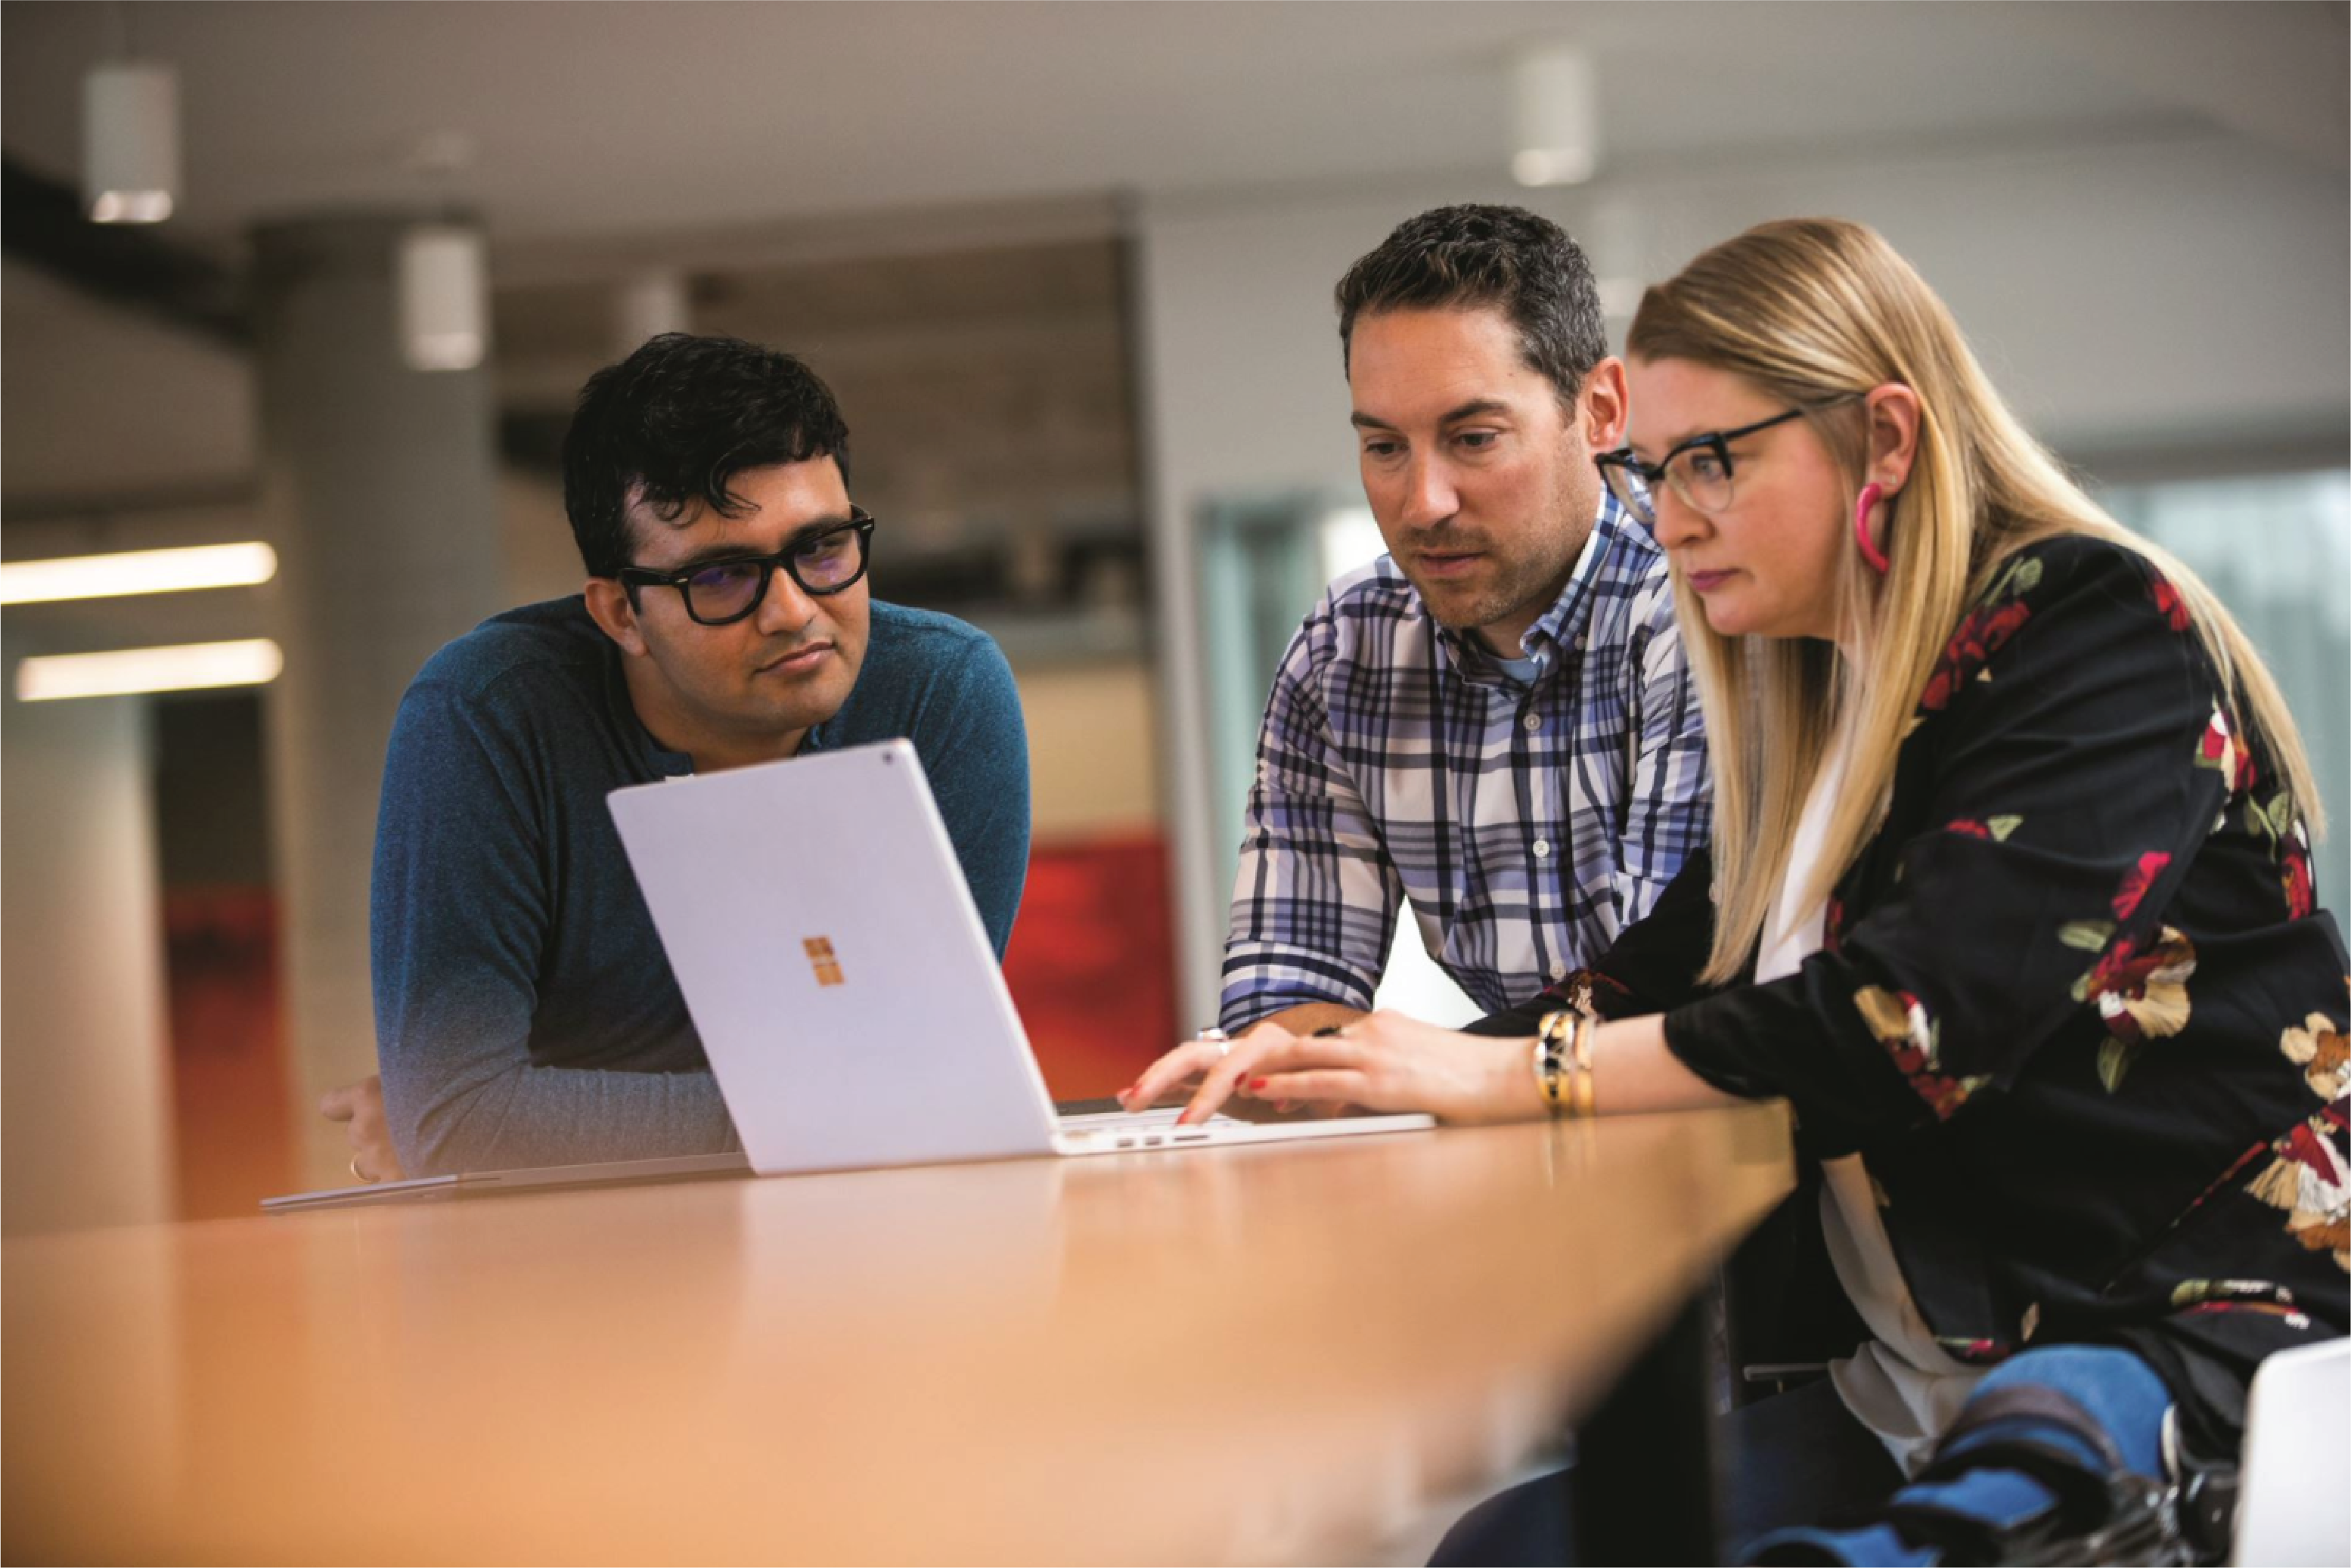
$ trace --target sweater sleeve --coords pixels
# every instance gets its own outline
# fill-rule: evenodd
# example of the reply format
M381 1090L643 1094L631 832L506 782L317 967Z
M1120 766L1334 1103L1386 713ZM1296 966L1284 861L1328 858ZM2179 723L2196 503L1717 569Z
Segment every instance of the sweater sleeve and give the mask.
M736 1147L731 1122L709 1071L642 1072L535 1066L528 1049L555 904L546 813L532 785L525 741L489 726L463 696L443 683L421 679L402 701L387 758L374 853L371 907L372 977L379 1060L390 1130L403 1165L412 1176L716 1152Z
M1732 988L1673 1009L1664 1020L1668 1047L1698 1075L1731 1092L1786 1094L1821 1153L1845 1152L1961 1113L1976 1095L2001 1091L2085 1004L2100 1010L2112 1035L2100 1068L2112 1085L2140 1042L2181 1027L2194 953L2159 917L2249 763L2216 677L2171 587L2131 553L2091 541L2069 540L2018 553L1957 631L1919 702L1922 733L1907 745L1896 789L1908 838L1864 852L1896 855L1888 891L1848 925L1832 910L1829 944L1783 979Z
M942 675L915 716L909 737L921 758L953 846L999 962L1003 956L1016 920L1025 883L1031 832L1030 778L1023 714L1010 667L993 640L975 634L971 648L944 666Z

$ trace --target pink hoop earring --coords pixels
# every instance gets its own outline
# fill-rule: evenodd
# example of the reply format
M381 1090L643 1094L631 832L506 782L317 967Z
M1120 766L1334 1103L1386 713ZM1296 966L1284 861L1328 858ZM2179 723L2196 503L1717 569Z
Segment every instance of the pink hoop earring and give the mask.
M1869 512L1881 499L1883 494L1881 486L1869 483L1862 488L1857 500L1855 516L1855 529L1857 544L1865 561L1882 576L1890 570L1890 559L1872 537L1868 524Z

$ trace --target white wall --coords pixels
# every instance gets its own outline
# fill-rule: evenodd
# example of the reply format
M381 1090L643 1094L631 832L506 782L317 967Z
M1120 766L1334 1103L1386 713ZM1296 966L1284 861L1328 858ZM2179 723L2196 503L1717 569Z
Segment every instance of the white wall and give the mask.
M0 1228L10 1234L171 1218L174 1203L162 928L141 703L136 698L5 705L6 781L0 810Z
M1014 667L1031 757L1032 841L1041 847L1102 838L1145 835L1161 831L1155 697L1151 670L1140 661L1120 660L1092 664L1055 664Z
M258 445L250 368L243 353L201 334L100 302L33 265L0 259L0 354L13 368L0 382L0 427L6 431L6 464L0 483L10 507L68 497L190 497L238 490L249 484Z
M1766 217L1827 214L1876 225L1941 292L2018 410L2060 449L2216 448L2239 438L2343 439L2351 399L2351 204L2339 172L2216 134L2074 147L2030 146L1851 157L1779 167L1764 157L1626 171L1578 191L1533 193L1480 183L1151 200L1135 215L1163 697L1184 1000L1196 1008L1214 998L1235 846L1211 841L1198 661L1192 528L1205 501L1356 483L1330 292L1347 265L1405 216L1440 202L1516 201L1554 216L1590 246L1599 273L1655 281L1700 249Z

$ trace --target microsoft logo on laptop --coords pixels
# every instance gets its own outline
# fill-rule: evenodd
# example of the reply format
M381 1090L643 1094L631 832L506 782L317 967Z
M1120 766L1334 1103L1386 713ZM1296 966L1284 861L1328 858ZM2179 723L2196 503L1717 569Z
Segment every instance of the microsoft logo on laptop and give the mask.
M843 973L829 938L820 936L804 939L803 947L814 971L820 988L838 986L845 983Z

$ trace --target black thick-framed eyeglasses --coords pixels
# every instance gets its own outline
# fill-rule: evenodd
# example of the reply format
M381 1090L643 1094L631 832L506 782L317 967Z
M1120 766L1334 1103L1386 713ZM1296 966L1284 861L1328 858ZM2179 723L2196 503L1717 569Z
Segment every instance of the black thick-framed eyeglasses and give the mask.
M749 616L765 599L772 574L779 566L804 594L822 598L845 591L865 575L875 519L861 508L852 507L850 521L800 534L775 554L738 556L706 561L682 571L667 572L632 566L622 566L617 574L635 602L636 588L668 586L680 591L688 617L702 625L726 625Z
M1798 406L1765 419L1735 429L1696 434L1677 444L1655 465L1644 464L1628 447L1596 455L1593 459L1611 492L1643 526L1655 528L1656 517L1653 491L1658 484L1669 485L1685 503L1702 514L1714 515L1730 505L1734 470L1729 444L1797 418L1849 401L1845 396L1822 403Z

